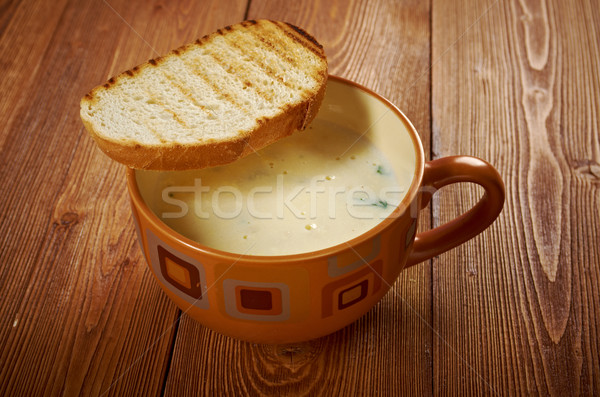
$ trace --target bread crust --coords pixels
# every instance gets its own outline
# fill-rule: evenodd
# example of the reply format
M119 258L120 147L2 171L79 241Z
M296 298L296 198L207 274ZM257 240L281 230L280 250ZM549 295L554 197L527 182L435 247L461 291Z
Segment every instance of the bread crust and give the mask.
M145 68L158 66L167 56L177 56L211 38L215 35L224 34L228 31L245 27L251 24L270 22L281 26L282 22L266 21L245 21L240 24L224 28L191 44L186 45L172 51L164 57L158 57L110 79L103 85L97 87L81 99L81 118L86 128L101 150L111 158L131 168L153 170L183 170L196 169L222 165L233 162L299 130L305 129L316 116L325 94L327 79L327 64L322 46L313 38L301 29L290 24L284 23L300 34L298 41L303 45L312 47L311 51L320 53L325 61L325 69L319 73L317 89L308 93L303 101L288 105L273 117L257 119L254 128L247 131L238 131L237 135L231 139L206 141L190 144L181 144L165 143L154 145L146 145L129 141L125 139L121 141L109 138L100 131L89 118L86 111L96 101L95 94L98 90L108 90L121 78L132 78Z

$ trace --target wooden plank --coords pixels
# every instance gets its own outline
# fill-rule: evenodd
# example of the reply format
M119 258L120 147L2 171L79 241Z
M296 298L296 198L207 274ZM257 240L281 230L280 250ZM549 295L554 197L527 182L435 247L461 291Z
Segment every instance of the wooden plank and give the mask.
M65 7L55 31L47 34L50 39L44 52L33 57L39 71L36 75L27 76L28 69L14 63L6 65L16 77L15 89L27 97L27 106L11 110L12 123L7 132L0 162L0 185L2 189L0 235L0 297L0 317L5 325L0 330L0 361L7 364L0 369L0 395L66 394L71 395L130 394L157 395L162 388L175 332L175 322L179 312L160 290L151 275L137 245L124 182L124 169L99 152L85 132L79 119L79 97L110 75L154 56L154 49L162 52L200 36L244 14L245 3L229 3L220 17L210 13L216 3L181 2L165 4L159 1L137 5L130 2L114 1L72 2ZM16 35L37 34L27 30L27 23L14 30Z
M432 58L435 64L432 77L433 150L436 156L461 153L481 156L496 166L505 179L508 194L505 209L494 226L476 239L434 261L434 323L441 337L435 340L434 365L435 392L454 393L467 390L474 394L594 395L600 393L600 306L598 302L600 251L598 232L600 228L600 152L599 135L600 16L596 1L568 3L558 1L520 0L479 2L434 0L432 10ZM435 204L434 223L444 223L474 204L480 194L477 189L462 186L443 190Z
M32 89L31 84L40 70L39 66L43 59L43 55L58 24L66 4L66 0L50 2L42 0L30 0L21 2L16 1L6 2L0 6L0 53L2 57L0 64L0 73L2 73L2 95L0 95L0 117L3 127L0 131L0 150L11 129L11 125L20 108L27 106L27 102L30 98L24 94ZM31 34L23 34L27 31Z
M292 394L327 395L396 395L402 392L415 395L431 394L431 324L430 268L428 263L405 272L389 294L372 310L356 323L330 336L302 344L281 346L256 345L232 340L205 329L184 315L181 321L166 389L168 395L228 394L233 395L288 395ZM324 45L330 66L330 72L359 82L389 98L405 111L421 132L427 154L429 150L429 7L427 2L409 1L312 2L308 1L289 2L252 0L248 18L264 18L284 20L302 27L312 34ZM427 224L430 214L425 213L423 223Z

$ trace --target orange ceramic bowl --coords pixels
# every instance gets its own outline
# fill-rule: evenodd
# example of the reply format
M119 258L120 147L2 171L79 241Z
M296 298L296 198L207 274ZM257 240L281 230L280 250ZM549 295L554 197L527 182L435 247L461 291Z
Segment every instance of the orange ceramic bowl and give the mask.
M491 223L501 210L504 197L502 181L496 171L484 161L468 156L450 157L426 164L421 142L415 128L399 109L372 91L344 79L330 76L324 101L317 117L366 135L383 153L394 168L395 174L412 175L412 182L403 200L391 215L369 231L349 241L326 249L294 255L272 256L256 256L233 254L204 246L179 234L164 224L150 209L141 196L152 193L153 186L138 179L135 170L128 170L128 185L139 242L151 270L160 286L182 311L205 326L228 336L259 343L292 343L316 338L338 330L360 318L384 296L402 269L455 246L479 233ZM434 191L443 185L461 181L480 183L486 189L483 198L471 211L446 225L415 237L418 210L426 205Z

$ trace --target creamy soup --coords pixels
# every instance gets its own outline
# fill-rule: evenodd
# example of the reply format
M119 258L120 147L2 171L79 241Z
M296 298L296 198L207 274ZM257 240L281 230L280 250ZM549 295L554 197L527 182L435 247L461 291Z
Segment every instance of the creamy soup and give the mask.
M299 132L247 157L225 166L185 172L165 172L137 171L138 183L144 199L154 213L175 231L206 246L225 251L249 255L275 255L294 254L322 249L339 244L361 235L382 221L398 206L409 186L413 174L395 175L390 164L368 138L324 120L317 119L306 132Z

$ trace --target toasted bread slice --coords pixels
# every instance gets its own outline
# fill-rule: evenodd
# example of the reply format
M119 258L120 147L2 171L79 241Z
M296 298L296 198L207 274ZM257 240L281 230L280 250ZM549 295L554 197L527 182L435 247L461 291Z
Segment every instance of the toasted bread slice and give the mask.
M81 100L81 119L100 148L113 159L130 167L139 169L178 170L201 168L229 163L268 145L298 129L304 129L316 115L324 95L327 77L327 62L322 46L303 30L287 23L264 20L256 20L229 26L173 51L166 55L149 61L108 80L104 85L96 87Z

